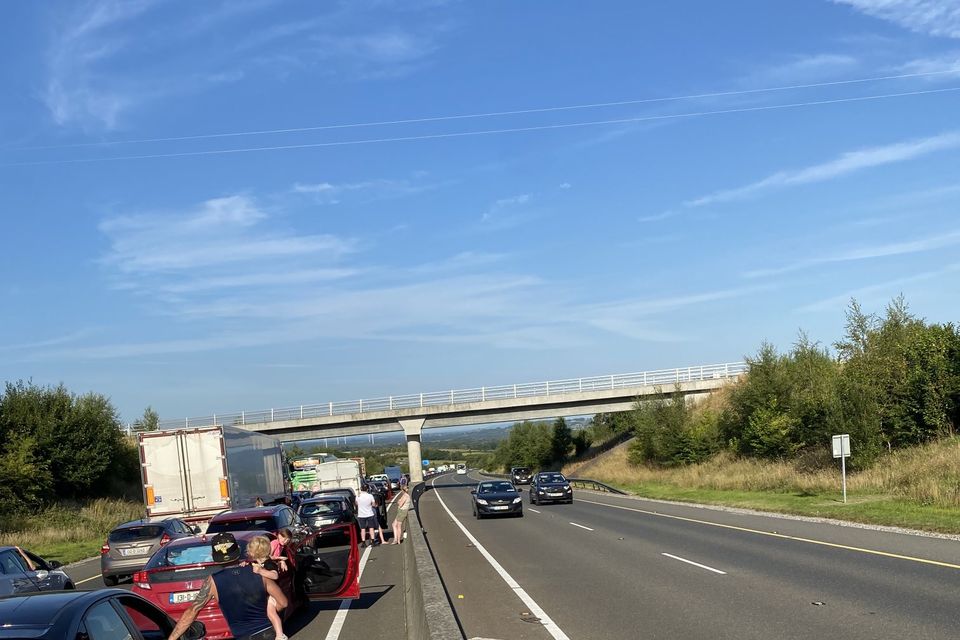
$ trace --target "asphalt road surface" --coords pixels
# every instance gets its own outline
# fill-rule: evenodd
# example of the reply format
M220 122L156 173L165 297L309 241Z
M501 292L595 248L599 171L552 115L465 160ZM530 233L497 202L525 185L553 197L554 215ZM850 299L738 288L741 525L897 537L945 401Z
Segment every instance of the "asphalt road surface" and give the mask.
M402 547L393 545L381 545L361 550L361 596L357 600L313 602L293 615L284 625L287 635L298 640L331 640L355 638L405 637L405 611L402 576ZM104 588L100 572L99 558L71 565L66 570L79 589L97 589ZM118 587L130 589L130 580L119 583ZM392 541L392 532L385 530L388 542ZM391 506L389 523L396 510Z
M576 490L573 505L531 505L523 486L524 518L473 519L469 491L478 477L447 475L431 480L420 501L421 517L443 580L468 638L514 639L669 638L805 639L956 638L960 632L960 544L951 540L654 502Z

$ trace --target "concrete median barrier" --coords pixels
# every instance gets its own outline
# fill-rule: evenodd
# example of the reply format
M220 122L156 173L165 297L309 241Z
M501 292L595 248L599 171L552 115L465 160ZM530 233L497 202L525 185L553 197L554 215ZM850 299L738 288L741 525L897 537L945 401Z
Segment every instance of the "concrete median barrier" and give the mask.
M465 638L438 572L424 532L419 521L418 502L425 488L425 484L421 482L413 486L411 493L415 507L408 518L407 539L403 546L403 582L406 612L407 639L412 640L461 640Z

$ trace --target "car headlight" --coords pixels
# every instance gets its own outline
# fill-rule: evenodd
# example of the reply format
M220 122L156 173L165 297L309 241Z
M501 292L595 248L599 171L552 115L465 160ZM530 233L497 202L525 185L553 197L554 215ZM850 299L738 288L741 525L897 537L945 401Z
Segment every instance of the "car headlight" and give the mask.
M570 491L571 489L572 488L568 485L566 485L563 487L564 491Z
M540 494L544 494L547 492L543 489L539 489L538 492Z
M482 505L486 505L489 503L484 499L477 498L476 503Z
M513 501L514 504L522 502L522 498L520 497L515 497Z

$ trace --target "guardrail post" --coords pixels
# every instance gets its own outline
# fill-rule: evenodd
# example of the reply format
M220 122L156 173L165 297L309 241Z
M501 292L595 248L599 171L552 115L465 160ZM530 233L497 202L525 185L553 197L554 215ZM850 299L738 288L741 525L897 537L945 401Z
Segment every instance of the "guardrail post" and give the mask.
M724 365L724 377L729 377L729 365L730 364L726 363Z
M610 375L610 389L613 390L614 388L614 375Z
M482 387L481 390L481 401L485 401L485 387Z
M213 425L216 426L217 426L216 414L213 414Z
M704 376L703 366L700 366L700 378L701 380L705 377Z
M300 419L302 420L304 416L303 415L303 405L301 405L300 408Z
M392 410L393 408L393 399L391 395L389 398L389 409Z
M581 392L582 392L582 378L578 378L578 391Z
M241 413L241 424L244 425L245 425L245 413L243 410Z
M329 415L332 416L333 414L332 403L333 405L332 401L328 403L329 409Z
M450 403L451 405L454 404L454 392L452 389L450 392Z
M687 377L687 381L690 381L691 379L692 374L691 371L691 367L688 366Z
M548 380L545 384L546 384L546 395L549 395L550 393L550 384Z
M424 405L423 397L423 393L420 393L420 407L422 408Z
M679 369L678 367L675 371L675 381L679 383L680 381Z
M363 399L359 400L359 412L362 413L363 411Z
M274 420L274 410L275 409L271 408L271 417L270 421L273 422Z
M647 373L645 370L643 373L643 384L644 386L647 385Z
M189 428L189 418L185 418L185 428Z
M516 400L517 396L517 386L515 383L513 386L513 396Z

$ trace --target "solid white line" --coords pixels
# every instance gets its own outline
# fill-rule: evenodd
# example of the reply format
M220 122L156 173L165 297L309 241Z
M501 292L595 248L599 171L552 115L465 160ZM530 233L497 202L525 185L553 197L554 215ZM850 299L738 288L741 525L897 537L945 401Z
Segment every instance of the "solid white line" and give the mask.
M338 640L346 619L347 614L352 601L350 600L343 600L341 603L329 630L324 640ZM359 569L358 580L362 575L365 565L369 557L372 547L366 547L360 560Z
M667 553L662 553L662 555L706 570L722 575L726 575L726 572L692 561Z
M594 529L578 524L574 522L569 522L569 524L589 531L594 531Z
M432 486L441 505L453 521L500 576L521 600L530 612L539 619L545 629L556 640L571 640L533 599L467 529L454 515L443 500L435 486L435 479Z
M528 511L535 513L536 513L540 514L541 512L537 510L530 508L528 508Z

